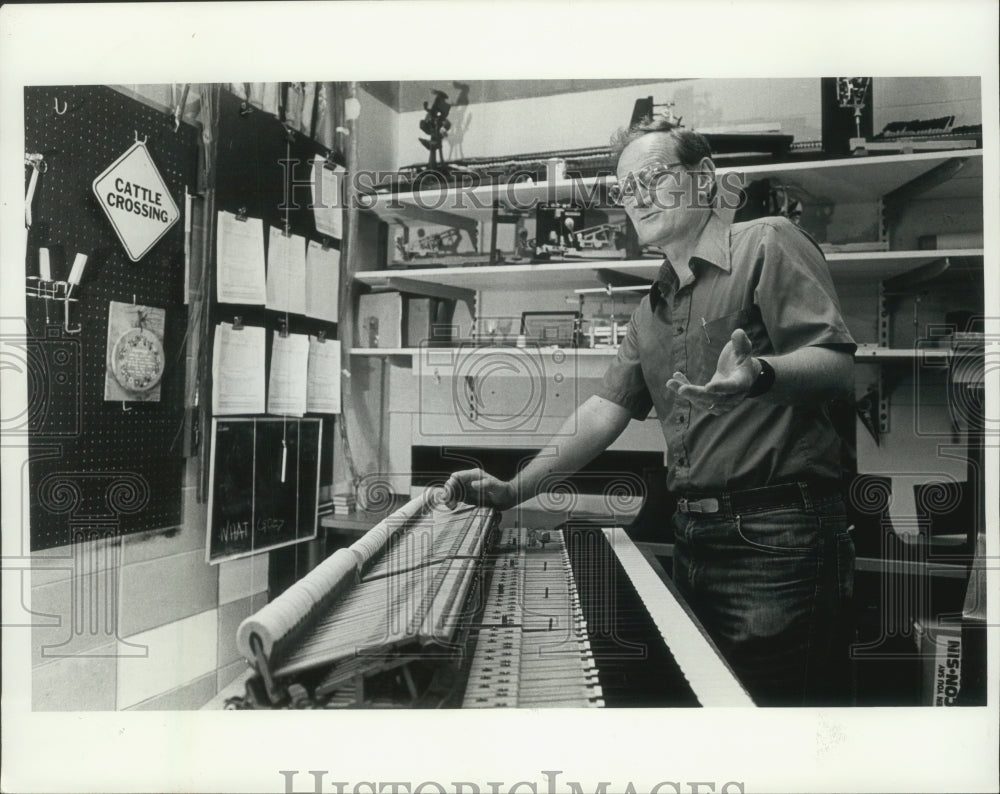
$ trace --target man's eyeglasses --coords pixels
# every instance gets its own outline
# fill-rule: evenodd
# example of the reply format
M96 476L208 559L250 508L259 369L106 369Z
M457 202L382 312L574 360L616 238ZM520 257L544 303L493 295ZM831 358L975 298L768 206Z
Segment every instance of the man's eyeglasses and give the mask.
M658 186L661 180L666 176L673 173L672 168L683 164L679 162L672 162L670 163L654 163L649 165L637 172L629 173L624 179L609 187L608 192L609 201L616 205L622 205L627 198L635 198L640 189L647 195L652 193Z

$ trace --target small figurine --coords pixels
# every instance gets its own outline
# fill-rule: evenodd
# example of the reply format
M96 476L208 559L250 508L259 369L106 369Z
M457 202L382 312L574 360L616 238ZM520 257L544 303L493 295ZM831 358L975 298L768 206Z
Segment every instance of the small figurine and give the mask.
M442 143L451 127L451 123L448 118L451 107L446 93L437 89L433 90L435 97L430 105L424 100L423 106L426 113L425 118L419 122L420 130L430 137L418 139L429 152L428 170L437 170L438 165L443 164L443 155L441 155Z

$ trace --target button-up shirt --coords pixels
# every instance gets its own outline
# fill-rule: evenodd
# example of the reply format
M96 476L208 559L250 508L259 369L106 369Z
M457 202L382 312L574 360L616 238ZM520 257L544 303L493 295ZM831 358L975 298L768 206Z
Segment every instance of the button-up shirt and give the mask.
M667 486L676 493L706 493L751 488L798 480L838 480L841 476L841 440L832 426L827 405L778 405L759 398L747 398L724 415L714 416L672 393L665 385L676 370L684 373L692 383L704 385L713 377L720 352L736 328L742 328L751 339L754 356L781 355L808 346L828 346L851 353L857 348L842 318L839 304L823 253L808 234L782 217L769 217L731 225L713 212L701 233L690 261L691 274L681 283L669 261L664 262L653 285L633 315L616 358L605 374L598 395L628 409L634 418L644 419L654 406L667 446Z

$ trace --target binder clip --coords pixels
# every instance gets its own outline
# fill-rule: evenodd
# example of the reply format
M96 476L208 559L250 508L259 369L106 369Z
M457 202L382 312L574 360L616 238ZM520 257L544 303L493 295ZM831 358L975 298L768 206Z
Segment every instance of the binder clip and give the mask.
M289 220L285 220L282 225L282 236L288 238L292 236Z
M332 244L332 239L328 236L323 236L322 249L325 252L331 250Z
M242 222L247 222L247 207L239 207L235 215L236 220Z
M289 334L288 327L288 323L286 319L280 319L278 322L278 331L281 338L287 338Z
M237 315L233 317L232 329L235 331L240 331L244 328L243 324L242 317Z
M326 340L326 331L322 330L317 333L317 341L322 344L325 344Z

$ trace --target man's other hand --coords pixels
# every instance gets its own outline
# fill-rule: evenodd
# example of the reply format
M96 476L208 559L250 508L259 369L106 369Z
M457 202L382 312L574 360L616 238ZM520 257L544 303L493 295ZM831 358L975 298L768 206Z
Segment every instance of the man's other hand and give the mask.
M692 384L682 372L675 372L672 378L667 382L666 387L682 398L692 403L695 407L715 415L721 415L733 409L745 399L758 374L757 365L751 356L752 345L748 336L742 329L735 329L720 354L715 372L709 382L703 386Z

